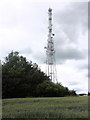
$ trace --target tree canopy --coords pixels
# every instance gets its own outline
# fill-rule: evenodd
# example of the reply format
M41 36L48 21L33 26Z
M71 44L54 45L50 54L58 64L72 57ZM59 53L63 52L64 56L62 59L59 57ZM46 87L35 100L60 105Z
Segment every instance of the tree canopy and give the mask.
M66 87L65 87L60 84L51 82L50 78L43 72L41 71L36 63L32 63L32 61L26 61L28 60L24 57L19 55L19 52L15 51L16 52L11 51L13 52L9 53L5 60L4 64L2 66L2 97L5 98L23 97L42 97L51 96L49 97L58 96L75 95L76 95L75 91L71 91Z

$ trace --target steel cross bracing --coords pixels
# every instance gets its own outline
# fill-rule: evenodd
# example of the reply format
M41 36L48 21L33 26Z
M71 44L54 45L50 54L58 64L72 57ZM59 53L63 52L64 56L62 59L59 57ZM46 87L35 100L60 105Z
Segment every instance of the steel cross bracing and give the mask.
M48 27L49 31L48 35L47 46L45 47L46 51L46 72L48 76L49 76L52 81L53 82L57 82L57 76L56 67L55 56L54 43L54 39L53 41L54 34L52 32L52 10L50 7L48 10L49 22L49 26Z

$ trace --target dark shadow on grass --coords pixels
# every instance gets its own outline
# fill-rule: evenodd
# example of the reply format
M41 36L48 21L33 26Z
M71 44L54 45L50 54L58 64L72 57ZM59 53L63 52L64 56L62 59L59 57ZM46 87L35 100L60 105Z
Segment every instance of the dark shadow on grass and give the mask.
M1 120L90 120L89 118L4 118Z

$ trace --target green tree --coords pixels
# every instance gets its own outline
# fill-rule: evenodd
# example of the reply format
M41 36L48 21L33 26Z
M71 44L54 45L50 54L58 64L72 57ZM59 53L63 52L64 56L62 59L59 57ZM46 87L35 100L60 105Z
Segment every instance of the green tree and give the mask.
M9 53L5 60L4 64L2 66L2 97L5 98L23 97L60 97L70 95L76 95L76 92L74 90L70 91L67 87L65 87L62 85L58 83L53 83L45 73L41 71L36 63L28 62L26 58L22 56L19 55L19 52L15 52L11 51L13 52Z
M35 96L36 90L36 88L37 84L41 83L46 80L50 80L38 67L38 65L36 63L32 64L32 61L28 62L25 57L21 56L20 57L18 52L14 52L12 51L6 58L5 62L2 66L2 77L3 75L2 80L3 80L2 83L3 94L3 98L14 97L22 97L31 96Z
M56 83L56 84L50 81L45 81L42 83L38 84L37 89L37 96L44 97L62 97L71 95L73 95L71 96L76 95L75 92L76 91L69 91L69 89L68 88L61 85L62 84Z

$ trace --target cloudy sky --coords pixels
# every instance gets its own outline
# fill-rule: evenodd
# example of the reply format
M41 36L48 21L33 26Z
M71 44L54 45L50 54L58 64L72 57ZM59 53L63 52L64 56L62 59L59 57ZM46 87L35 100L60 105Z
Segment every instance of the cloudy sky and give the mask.
M44 47L45 47L47 43L48 29L48 9L50 6L53 10L53 33L55 33L54 41L55 45L56 56L57 70L57 74L58 82L60 82L65 86L69 87L69 89L74 89L78 93L87 92L88 88L88 2L59 2L51 1L53 2L48 1L44 2L39 1L37 2L32 2L29 0L4 0L0 1L0 60L4 60L7 55L13 50L14 51L20 51L18 52L27 58L27 59L37 63L42 70L45 71L45 51Z

